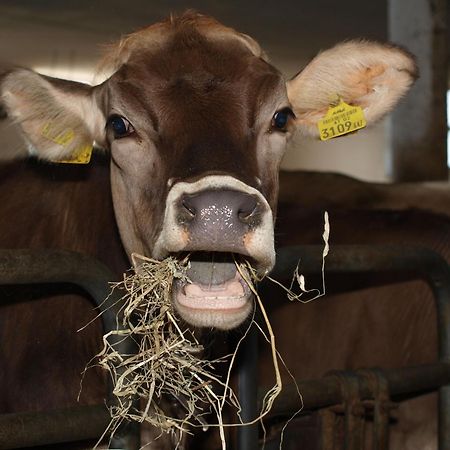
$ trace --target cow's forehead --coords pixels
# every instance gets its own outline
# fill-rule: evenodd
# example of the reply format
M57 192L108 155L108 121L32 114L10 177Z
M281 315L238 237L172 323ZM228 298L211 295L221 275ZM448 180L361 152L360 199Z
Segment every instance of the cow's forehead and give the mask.
M210 57L200 58L197 50L192 49L190 53L169 55L163 51L159 54L147 54L124 65L109 81L110 100L115 103L119 102L127 108L122 113L132 112L127 109L151 113L152 109L157 116L183 114L194 114L198 111L210 110L213 120L215 111L221 120L228 111L238 115L240 111L253 117L260 111L263 105L269 103L271 108L276 108L278 100L286 96L284 79L277 70L265 62L253 56L227 57L227 52L210 54Z
M252 100L256 100L255 95L262 95L279 94L278 90L284 87L284 80L280 73L273 67L264 61L251 55L241 55L222 44L213 51L207 46L198 46L187 51L144 53L125 64L110 78L109 83L113 91L128 94L134 90L139 92L138 97L145 101L145 95L150 93L153 97L162 97L166 105L172 99L179 105L182 96L194 97L203 102L216 102L221 95L225 95L229 99L237 97L245 104L245 96Z
M221 24L213 18L192 12L188 12L178 17L171 17L167 20L142 29L129 35L122 39L116 44L111 46L100 65L100 71L114 73L122 66L130 61L150 52L156 53L164 48L166 52L169 49L178 53L184 48L195 47L200 39L217 42L224 42L228 45L239 45L241 49L251 53L259 58L265 59L265 55L256 41L249 37Z
M158 46L153 41L141 40L140 45L136 42L132 45L124 45L131 48L122 58L122 62L116 67L114 79L135 84L154 82L159 83L159 87L165 87L169 84L184 84L206 89L212 88L219 83L229 83L238 81L242 84L246 82L254 84L259 79L263 78L277 80L281 79L279 72L267 62L260 51L255 52L253 46L249 47L247 40L236 37L240 34L219 24L206 30L216 29L221 31L218 35L204 32L205 27L201 27L194 21L169 29L166 36L158 38Z

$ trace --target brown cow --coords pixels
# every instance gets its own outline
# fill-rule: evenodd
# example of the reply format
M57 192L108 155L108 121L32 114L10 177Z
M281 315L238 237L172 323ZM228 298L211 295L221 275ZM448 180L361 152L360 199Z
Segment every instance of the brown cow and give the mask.
M187 251L192 253L191 285L174 285L173 303L180 316L194 326L226 329L236 327L248 317L252 308L251 295L236 270L230 253L251 260L261 275L270 271L275 261L273 226L278 193L278 169L287 141L296 127L310 136L318 136L317 123L337 97L363 109L367 123L372 123L387 113L408 89L416 76L415 63L409 54L395 47L362 41L346 42L322 53L288 83L270 63L254 40L202 15L189 13L129 35L112 50L104 65L113 73L104 83L93 87L42 76L26 69L15 69L3 75L0 85L2 99L9 115L20 124L32 153L45 160L65 160L94 142L109 150L112 201L122 243L128 255L135 252L158 258ZM109 260L109 241L105 231L115 227L110 216L96 216L109 202L106 186L88 191L79 179L68 180L68 186L59 186L51 179L32 172L30 186L40 185L35 198L30 188L17 189L6 180L9 198L3 207L2 226L5 230L2 246L60 246L84 251ZM6 385L10 386L18 370L24 375L28 369L25 342L21 338L22 348L17 346L4 358L10 368ZM3 320L13 328L10 321L27 319L28 325L34 323L40 308L36 305L10 305ZM42 395L46 396L47 406L60 405L59 395L67 400L73 394L66 392L49 399L47 393L50 378L41 375L40 393L29 407L39 407ZM59 318L62 312L54 302L49 304L49 315ZM93 167L89 176L91 185L102 184ZM52 319L53 331L63 333L66 325ZM7 410L17 407L11 399L4 401ZM75 312L69 323L72 330L79 312ZM45 344L35 337L45 354L49 337ZM65 349L64 359L76 357ZM21 213L33 215L30 223ZM31 399L34 386L27 386ZM52 380L62 377L56 371Z

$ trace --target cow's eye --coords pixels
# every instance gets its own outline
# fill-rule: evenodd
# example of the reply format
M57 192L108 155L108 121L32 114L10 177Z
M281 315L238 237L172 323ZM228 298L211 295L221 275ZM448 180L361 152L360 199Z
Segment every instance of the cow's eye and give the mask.
M286 107L276 112L273 117L272 122L272 128L273 128L280 131L287 131L287 127L290 119L295 117L294 113L293 112L290 108Z
M109 118L107 122L107 126L113 131L114 137L116 139L122 138L128 136L134 132L134 129L130 122L125 118L118 115L114 115Z

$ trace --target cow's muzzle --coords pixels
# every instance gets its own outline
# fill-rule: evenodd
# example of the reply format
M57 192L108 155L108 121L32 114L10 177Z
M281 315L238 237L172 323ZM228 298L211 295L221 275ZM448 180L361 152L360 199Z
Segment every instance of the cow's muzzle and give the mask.
M179 182L169 192L162 231L154 248L154 257L163 258L169 254L189 254L190 267L188 271L189 283L177 282L173 288L173 301L178 312L189 323L196 326L229 329L238 326L249 316L253 306L253 296L247 284L237 269L237 265L244 260L249 261L260 275L266 274L272 267L274 262L273 235L273 222L272 213L267 202L260 192L240 181L228 176L209 176L193 183Z
M261 224L261 217L267 206L261 204L257 196L235 190L206 190L192 194L186 194L181 197L176 208L176 219L181 227L186 231L189 240L185 248L191 251L201 250L211 251L234 252L251 256L245 244L246 237Z

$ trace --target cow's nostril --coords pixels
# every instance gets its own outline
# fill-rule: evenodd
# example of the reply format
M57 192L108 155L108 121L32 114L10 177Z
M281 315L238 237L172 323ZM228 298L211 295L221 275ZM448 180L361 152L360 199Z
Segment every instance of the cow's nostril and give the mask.
M189 200L184 199L182 202L182 206L189 212L192 217L194 217L196 213L196 210L194 206L187 201Z
M181 202L181 208L179 208L179 213L178 218L179 222L183 223L190 222L195 218L196 214L196 210L194 206L190 203L188 198L184 198Z
M240 205L240 207L237 213L239 220L243 223L248 225L248 224L252 223L259 213L259 205L254 197L248 197L244 204Z

